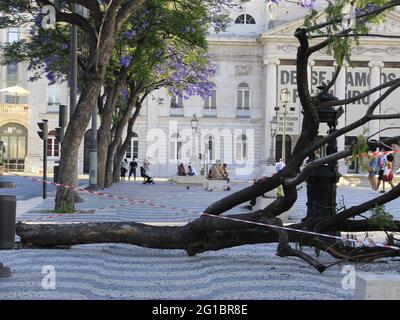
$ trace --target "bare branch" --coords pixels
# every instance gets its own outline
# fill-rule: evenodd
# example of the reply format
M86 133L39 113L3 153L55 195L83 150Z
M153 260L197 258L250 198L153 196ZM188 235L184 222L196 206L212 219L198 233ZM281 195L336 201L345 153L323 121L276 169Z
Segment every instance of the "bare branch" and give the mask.
M361 14L356 17L356 20L360 20L364 18L371 18L380 14L385 11L389 9L397 6L400 5L400 1L398 0L392 0L392 1L377 9L372 11ZM306 32L312 32L326 27L331 25L341 23L343 19L340 19L342 18L334 20L321 23L307 29Z
M335 73L332 79L326 87L318 94L317 98L321 98L323 96L327 93L329 92L329 91L334 85L341 71L342 67L341 65L340 65L336 67Z
M315 228L319 231L328 230L333 227L343 222L348 219L356 216L368 210L373 208L377 205L383 205L399 197L400 195L400 183L395 188L379 197L370 200L360 205L352 207L339 213L336 215L320 222Z
M132 1L128 1L125 5L120 8L117 14L117 29L120 29L121 27L126 21L134 11L136 9L142 5L146 0L133 0Z
M357 36L358 37L376 37L383 38L396 39L400 39L400 36L394 35L375 34L342 34L340 35L336 35L337 38L353 37ZM331 37L331 35L316 35L312 36L310 36L308 37L312 39L319 38L324 38Z
M368 116L368 119L371 120L377 120L394 119L399 119L400 117L400 113L396 114L392 114L378 115L372 115Z
M300 173L297 177L290 179L285 179L284 184L288 186L296 186L304 182L310 173L310 172L331 162L336 161L340 159L345 158L352 155L352 151L350 150L346 150L344 151L338 152L313 161L307 164L306 166Z
M343 105L347 105L355 102L365 98L376 92L386 88L397 84L400 82L400 77L380 85L361 94L352 97L347 99L337 100L333 101L323 102L319 105L322 107L327 107Z

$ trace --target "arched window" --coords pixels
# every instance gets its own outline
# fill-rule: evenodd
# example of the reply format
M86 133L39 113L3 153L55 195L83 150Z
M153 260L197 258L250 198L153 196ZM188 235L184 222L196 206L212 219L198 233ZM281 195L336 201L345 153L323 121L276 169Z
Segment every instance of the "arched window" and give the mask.
M177 161L182 159L182 146L183 144L181 136L177 133L171 136L170 143L170 158L171 160L175 160Z
M139 138L137 134L135 133L133 133L130 146L128 148L126 152L126 158L129 159L138 159L139 145Z
M0 141L3 141L5 150L4 155L4 164L6 169L20 171L24 171L24 167L25 159L27 152L27 144L28 130L23 126L19 124L15 123L8 123L0 128Z
M237 109L242 110L249 110L250 108L250 87L245 83L240 83L237 89Z
M55 134L56 136L56 132L57 131L53 130L48 133L47 146L47 156L51 158L56 158L60 157L60 152L61 146L59 142L56 139Z
M236 160L240 160L239 161L243 160L247 160L248 154L248 141L247 136L243 134L244 135L239 136L236 141Z
M254 18L251 15L247 14L243 14L239 16L238 16L235 21L235 24L256 24L256 22Z

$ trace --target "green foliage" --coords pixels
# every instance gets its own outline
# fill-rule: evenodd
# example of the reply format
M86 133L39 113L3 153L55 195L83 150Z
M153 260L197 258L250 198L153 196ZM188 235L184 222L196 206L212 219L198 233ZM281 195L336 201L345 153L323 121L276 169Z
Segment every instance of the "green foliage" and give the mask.
M359 164L363 171L367 170L368 165L364 163L364 159L366 156L369 150L368 141L368 139L366 135L367 129L364 129L364 130L363 134L358 135L352 148L352 157L353 161L355 161L357 157L359 160Z
M322 19L320 14L314 10L311 10L305 19L304 27L308 29L315 27L320 23L324 21L329 22L326 26L319 28L318 27L309 32L310 37L315 35L324 36L328 39L328 51L335 59L340 66L346 60L351 66L351 48L354 43L359 44L359 39L360 35L369 34L369 26L384 23L385 19L385 13L393 9L384 10L384 13L376 14L372 12L388 4L391 0L359 0L353 1L353 10L351 10L351 3L347 0L328 0ZM346 29L351 36L343 36ZM351 13L355 11L355 16Z
M369 219L369 223L373 226L374 226L380 229L378 230L384 231L388 229L392 229L397 227L393 220L393 216L386 211L384 206L376 205L373 209L369 209L372 214L370 218Z

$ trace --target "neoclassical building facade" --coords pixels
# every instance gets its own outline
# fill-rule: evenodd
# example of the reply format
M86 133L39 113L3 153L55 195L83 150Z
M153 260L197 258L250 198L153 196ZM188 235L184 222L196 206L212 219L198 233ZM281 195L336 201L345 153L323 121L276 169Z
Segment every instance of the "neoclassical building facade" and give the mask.
M156 91L147 99L134 127L134 137L126 155L128 159L136 158L140 161L146 158L151 161L153 176L175 176L177 163L192 163L199 171L217 160L227 163L233 178L251 178L273 170L273 163L282 156L283 139L286 143L285 154L290 153L300 134L302 115L296 86L297 82L295 66L297 42L292 33L300 26L307 11L294 4L269 5L263 0L250 0L240 9L235 9L230 12L232 23L225 32L209 34L209 50L217 67L217 72L212 80L216 87L210 99L171 97L163 90ZM68 89L65 84L48 86L45 79L32 83L27 81L29 75L24 64L19 64L15 75L15 67L3 66L0 82L2 89L15 83L27 88L30 92L27 97L23 97L18 105L10 104L10 97L3 95L0 107L0 139L6 139L10 150L7 154L10 165L15 161L26 172L40 172L42 158L41 151L42 142L38 139L36 122L48 118L50 131L58 126L58 104L68 104ZM343 67L332 92L336 97L341 98L354 96L380 84L400 76L400 39L365 38L352 51L353 66ZM367 127L354 130L338 140L339 149L343 149L361 134L372 135L376 138L400 134L400 124L394 120L370 122ZM331 79L335 69L335 62L326 51L315 53L309 63L309 86L314 92L318 85ZM339 120L339 127L357 120L369 106L383 92L379 92L355 104L343 106L345 113ZM375 28L377 32L391 34L400 32L400 15L396 12L387 13L386 24ZM380 105L378 112L383 114L400 113L400 92L395 92ZM80 173L87 172L89 163L88 150L90 135L89 131L82 143L79 159ZM57 160L59 155L58 146L51 136L48 142L50 161ZM341 162L341 171L355 172L359 170L357 162ZM289 101L284 106L280 98L280 91L286 88L290 91ZM0 35L2 42L10 41L10 30L1 30ZM197 130L192 130L192 121L195 114L197 121ZM325 135L327 130L325 125L320 126L320 136ZM21 29L18 36L26 36Z

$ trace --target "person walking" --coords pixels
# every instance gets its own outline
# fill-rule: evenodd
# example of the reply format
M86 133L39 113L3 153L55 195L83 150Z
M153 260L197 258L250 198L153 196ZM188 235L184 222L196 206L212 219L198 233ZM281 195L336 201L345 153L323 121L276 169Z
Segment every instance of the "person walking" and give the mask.
M138 166L138 164L136 160L137 159L132 159L134 160L130 162L129 167L129 175L128 179L129 181L133 173L134 177L134 181L136 181L136 170Z
M392 189L395 187L393 181L394 174L393 173L393 167L394 157L392 154L388 154L386 158L387 159L386 166L384 170L383 181L383 190L380 192L384 193L385 191L385 182L388 182Z
M386 162L387 162L386 156L382 153L379 157L378 162L378 182L376 187L376 191L378 191L381 183L381 181L383 185L383 189L384 189L384 174L386 166ZM386 192L383 190L383 191L380 192Z
M378 183L376 175L379 173L379 149L372 153L372 157L368 168L368 179L371 185L372 190L375 191L377 190L377 183Z
M121 164L121 179L125 180L127 171L128 171L129 167L127 159L124 159L122 163Z

